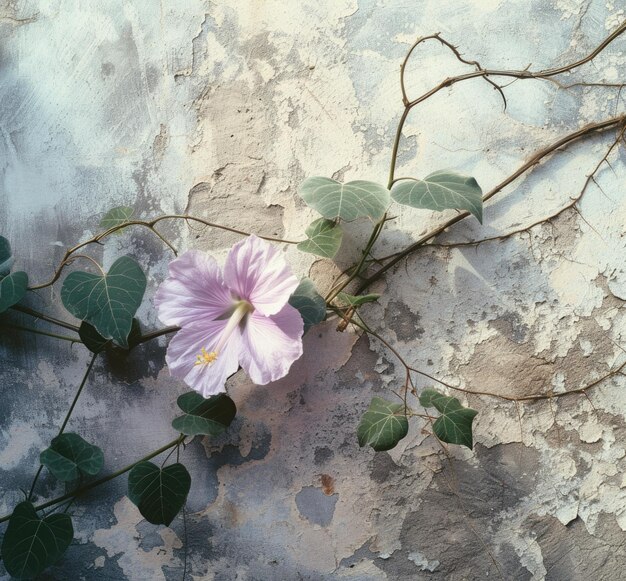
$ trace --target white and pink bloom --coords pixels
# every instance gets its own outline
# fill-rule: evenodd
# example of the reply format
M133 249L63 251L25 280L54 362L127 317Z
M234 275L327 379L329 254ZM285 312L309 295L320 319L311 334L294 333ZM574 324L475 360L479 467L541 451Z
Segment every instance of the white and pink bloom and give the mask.
M303 321L298 311L287 302L298 285L298 281L277 249L257 236L251 236L233 246L228 255L222 272L215 260L204 252L193 250L187 252L169 264L169 276L160 286L154 298L160 320L167 325L176 325L181 327L168 346L166 360L171 376L182 378L185 383L205 397L225 391L226 379L242 367L256 384L263 385L285 376L293 362L302 355Z

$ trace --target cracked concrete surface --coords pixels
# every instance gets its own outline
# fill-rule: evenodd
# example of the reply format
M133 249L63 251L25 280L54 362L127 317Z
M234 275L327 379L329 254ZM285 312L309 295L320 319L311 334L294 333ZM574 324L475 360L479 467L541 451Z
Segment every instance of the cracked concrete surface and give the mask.
M401 112L398 65L415 37L439 31L468 57L492 68L545 68L581 58L626 18L621 2L598 0L422 0L188 1L79 3L57 0L4 0L0 2L0 232L12 241L19 265L37 282L48 278L66 247L95 234L100 215L114 205L133 205L140 216L186 211L216 222L269 235L298 240L314 215L295 194L299 181L310 175L386 181L393 132ZM452 448L448 459L420 421L412 421L408 436L391 452L377 454L356 444L355 427L373 395L384 396L402 383L402 369L379 342L336 331L327 323L307 334L304 355L286 379L258 388L238 373L228 385L240 412L228 433L210 441L195 439L182 456L192 475L186 534L180 517L169 527L149 526L126 497L123 478L92 493L73 506L76 538L65 557L42 579L180 580L186 557L188 579L255 579L457 580L499 578L496 562L504 579L565 581L622 579L626 558L626 382L619 374L581 395L519 405L488 397L468 396L463 400L477 410L474 451ZM377 285L384 298L363 312L412 365L455 385L514 397L576 388L604 375L624 360L626 265L624 154L619 151L584 196L578 210L528 232L478 246L422 249ZM485 191L502 180L538 149L585 124L625 110L620 92L595 88L560 90L554 84L520 81L507 89L507 111L492 87L475 80L442 92L410 116L399 154L398 175L422 176L445 167L474 175ZM18 502L37 465L38 454L57 430L89 358L83 350L42 337L15 335L1 342L0 476L3 513ZM125 361L99 361L69 427L105 448L107 473L171 439L176 397L185 390L164 368L165 339L142 346ZM614 136L596 136L557 154L487 204L484 225L464 220L439 239L451 244L505 233L550 215L574 197ZM127 231L96 250L106 266L124 252L136 257L149 271L149 288L139 314L145 329L158 327L150 300L171 256L147 231ZM348 225L337 267L286 249L294 268L327 289L335 269L351 264L368 233L366 221ZM418 54L406 73L410 95L466 69L433 44ZM433 212L394 208L397 218L380 240L379 255L393 253L443 220ZM222 257L237 235L172 222L162 230L181 249L200 247ZM623 39L566 81L621 81L626 60ZM47 309L60 296L58 285L29 298L34 308ZM62 490L50 479L43 479L40 492L46 498Z

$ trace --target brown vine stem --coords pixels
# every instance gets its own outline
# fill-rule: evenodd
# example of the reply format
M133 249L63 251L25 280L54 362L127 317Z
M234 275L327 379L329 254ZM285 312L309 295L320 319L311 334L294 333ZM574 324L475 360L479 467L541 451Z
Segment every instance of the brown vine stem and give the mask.
M518 80L529 79L539 80L543 79L553 81L552 77L571 71L593 60L618 37L626 31L626 20L612 33L608 36L591 52L579 60L565 65L534 72L527 69L521 70L507 70L485 69L481 67L476 62L463 59L457 49L450 43L441 38L440 33L421 38L411 47L408 56L422 43L428 40L435 39L452 50L458 60L466 64L472 64L477 66L477 71L447 78L431 89L408 103L407 107L412 107L424 101L445 88L466 80L477 78L484 78L488 81L490 76L505 77L512 77ZM406 98L406 92L403 91L403 97Z
M424 372L414 368L410 368L413 372L426 377L450 389L458 391L470 395L475 395L491 397L511 402L529 402L547 400L574 394L584 394L590 389L617 375L621 375L623 370L626 366L626 361L620 365L599 378L583 386L562 392L551 392L543 394L537 394L519 397L506 396L492 392L470 390L451 385Z
M192 221L200 223L208 227L219 229L244 236L250 236L251 233L211 222L198 217L184 214L170 214L163 215L148 221L144 220L130 220L112 227L66 250L62 259L51 278L46 282L29 286L29 290L34 290L48 287L55 283L60 277L63 270L75 256L76 251L89 245L99 243L103 239L120 230L132 226L138 226L147 228L167 244L167 245L176 255L176 249L155 229L155 225L160 222L166 220L177 220ZM294 245L300 242L278 238L259 235L260 238L270 241Z
M56 319L45 314L20 304L16 304L9 308L28 315L48 322L79 333L79 327L63 321ZM153 339L179 330L179 326L169 326L157 330L146 333L136 340L135 343L139 344L147 342ZM8 323L3 323L1 326L14 328L35 333L69 341L76 343L82 343L81 339L76 339L55 334Z
M412 379L411 372L416 370L408 365L398 351L379 335L372 331L359 315L362 324L350 321L356 326L380 340L398 359L405 368L406 378L404 388L403 402L406 415L422 417L428 421L432 430L430 434L435 440L441 448L446 457L458 490L458 476L448 449L444 442L434 435L434 418L429 414L427 409L425 409L425 414L420 414L408 409L407 398L409 388L411 388L412 393L416 393ZM505 579L503 572L497 560L487 544L472 524L469 518L467 518L467 524L469 528L479 541L491 559L502 580ZM460 494L444 475L444 479L451 492L455 497L466 517L469 517L469 513L466 508ZM339 316L343 317L342 312L336 311Z
M626 121L614 141L610 145L606 153L587 177L578 195L572 198L571 201L549 216L542 218L522 228L510 231L500 235L480 239L473 241L454 242L448 243L433 243L422 245L422 248L433 247L451 248L478 245L486 242L504 240L518 234L528 232L533 228L539 225L550 222L562 214L569 209L575 208L582 198L591 183L596 183L595 177L604 163L609 165L608 158L614 150L623 139L626 132ZM394 254L377 259L380 263L400 255L400 253L394 253Z
M513 173L483 196L483 202L490 199L529 170L540 163L543 159L561 148L581 139L591 134L600 132L617 127L623 127L626 123L626 115L622 115L598 122L590 124L558 140L552 144L536 153L532 158L521 166ZM394 258L361 283L354 294L360 294L403 259L430 240L443 232L451 226L470 216L470 212L462 212L426 234L400 252L396 254Z
M586 394L587 391L599 385L605 381L617 375L621 375L626 365L626 360L616 368L597 379L583 386L565 391L561 392L550 392L542 394L535 394L518 397L507 396L493 392L485 391L471 390L455 386L409 365L396 349L378 333L372 330L367 325L351 320L350 322L355 326L379 340L398 360L408 373L412 372L425 377L447 388L470 395L491 397L514 403L539 401L544 400L549 400L574 394ZM340 313L338 313L340 317L344 316Z
M90 256L83 254L73 254L68 262L68 264L79 258L86 260L92 263L100 273L103 277L106 274L103 269L101 265L94 259ZM31 287L29 290L33 290Z
M404 79L406 66L414 50L421 44L429 40L437 40L444 46L448 48L461 63L475 66L477 73L484 73L476 76L481 76L499 92L504 104L506 110L507 101L501 86L495 83L484 74L485 70L478 61L465 59L458 50L458 48L448 41L441 37L440 33L436 33L431 35L419 38L410 48L401 66L400 82L402 94L402 99L405 107L410 108L418 103L412 102L408 99Z

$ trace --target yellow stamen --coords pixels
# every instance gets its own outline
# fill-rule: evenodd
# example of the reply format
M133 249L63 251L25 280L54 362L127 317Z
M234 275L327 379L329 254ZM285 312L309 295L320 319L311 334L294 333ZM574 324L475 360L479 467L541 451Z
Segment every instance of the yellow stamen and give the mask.
M207 353L206 349L202 346L201 353L196 356L198 358L194 365L212 365L218 357L218 353L216 351L208 352Z
M248 314L254 311L253 306L246 301L240 300L235 304L233 309L229 316L228 321L213 351L207 352L206 348L202 347L201 353L196 356L197 359L194 365L212 365L217 359L220 352L226 344L230 336L237 327Z

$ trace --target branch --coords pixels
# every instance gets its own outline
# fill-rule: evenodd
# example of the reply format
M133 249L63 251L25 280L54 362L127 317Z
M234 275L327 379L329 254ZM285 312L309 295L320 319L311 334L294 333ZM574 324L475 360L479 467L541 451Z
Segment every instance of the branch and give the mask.
M616 127L623 127L626 123L626 114L599 122L590 124L562 138L538 152L527 162L522 165L512 174L483 196L483 202L487 201L528 171L538 164L546 157L563 147L581 139L593 133L600 132ZM373 283L378 280L389 270L425 243L443 232L451 226L470 216L470 212L462 212L423 236L396 255L393 259L378 270L374 274L363 281L354 294L360 294Z
M570 202L551 215L538 220L524 227L503 234L472 241L444 243L432 243L422 246L422 248L433 247L439 247L448 248L479 245L485 242L503 240L511 237L517 234L528 232L533 228L539 225L550 222L562 214L569 209L575 208L582 198L591 183L597 184L595 177L603 164L606 163L611 167L608 161L610 155L623 138L626 131L626 123L619 132L616 138L611 144L606 153L587 177L578 195L572 198ZM395 257L401 253L397 253L378 259L380 261L384 261Z
M408 62L415 48L426 41L431 40L437 40L444 46L448 48L461 63L475 66L477 73L482 73L483 78L499 92L504 104L504 111L507 107L507 101L501 86L494 82L486 76L487 70L482 67L478 61L465 59L458 50L458 48L440 36L440 32L435 34L420 38L412 45L405 58L401 66L401 77L400 81L402 94L402 99L405 107L409 109L416 105L418 102L412 102L408 99L404 81L404 73Z
M99 243L103 239L120 230L132 226L139 226L147 228L153 232L170 247L170 248L176 255L176 249L155 229L155 225L161 221L179 219L187 221L194 221L202 224L206 226L219 229L244 236L250 236L251 233L207 221L201 218L183 214L171 214L157 217L149 221L141 220L130 220L121 224L114 226L71 248L67 249L59 265L56 269L52 277L46 282L30 286L28 290L34 290L48 287L55 283L60 277L64 268L70 261L78 250L92 244ZM289 244L298 244L300 241L291 241L278 238L259 235L260 238L270 241Z
M470 390L452 385L429 374L413 367L409 365L396 349L378 333L372 330L369 326L351 320L350 322L355 326L379 340L396 357L407 372L414 372L440 384L447 388L464 393L468 395L473 395L491 397L515 403L529 401L551 400L551 399L580 393L585 394L590 389L617 375L622 375L622 372L626 366L626 361L603 376L583 386L566 391L555 393L551 391L544 394L535 394L518 397L506 396L494 392Z
M97 355L98 354L94 353L77 391L61 426L57 434L57 438L62 435L72 414L78 400L87 381L87 379L94 365ZM43 464L40 465L33 479L27 499L30 501L34 492L35 487L43 468Z
M591 61L612 43L618 37L626 31L626 20L611 34L606 38L589 54L577 61L561 66L534 72L527 69L521 70L506 70L484 69L475 61L469 61L462 58L455 47L443 39L437 34L419 39L410 49L407 59L418 45L427 40L435 39L452 50L459 61L465 64L472 64L478 67L476 71L448 78L412 101L406 100L407 107L411 108L426 100L445 88L466 80L477 78L483 78L492 84L488 77L493 76L512 77L517 80L530 79L540 80L544 79L553 81L552 77L571 71ZM404 90L402 98L407 98ZM496 86L502 94L501 87Z

